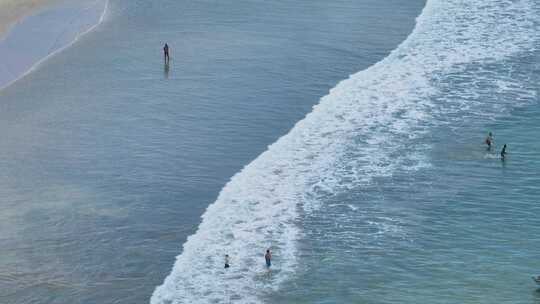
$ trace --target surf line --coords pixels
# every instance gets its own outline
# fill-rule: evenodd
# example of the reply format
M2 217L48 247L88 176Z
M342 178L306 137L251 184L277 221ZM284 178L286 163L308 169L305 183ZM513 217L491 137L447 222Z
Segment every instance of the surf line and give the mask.
M56 48L59 38L67 32L65 30L58 34L54 43L49 49L44 57L31 64L29 68L21 72L20 75L16 75L6 67L5 72L11 72L12 79L9 80L4 83L0 83L0 92L33 72L39 68L41 64L75 44L80 38L96 29L105 20L109 6L109 0L97 0L84 7L80 13L70 18L68 23L65 23L66 27L72 24L78 19L97 5L104 4L103 9L96 23L95 23L88 28L78 33L63 46ZM16 24L6 35L4 39L0 40L0 46L8 40L11 34L13 34L14 30L28 19L37 16L35 15L32 15L25 17ZM56 7L47 9L41 13L55 10L56 9L62 8L62 6L58 6Z

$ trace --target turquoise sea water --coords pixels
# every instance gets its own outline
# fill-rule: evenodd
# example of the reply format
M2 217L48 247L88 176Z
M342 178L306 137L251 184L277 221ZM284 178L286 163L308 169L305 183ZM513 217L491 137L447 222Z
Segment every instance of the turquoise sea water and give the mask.
M156 286L160 285L168 274L187 237L194 233L200 223L200 217L229 179L298 121L340 80L384 58L412 29L423 2L342 1L330 4L319 1L309 3L244 1L232 3L171 1L111 1L103 24L69 48L44 63L39 69L0 93L0 194L2 207L0 226L0 303L148 303ZM172 61L168 70L162 65L161 48L165 41L172 47Z
M107 19L101 27L24 79L0 93L0 151L2 211L0 225L0 246L5 249L0 259L0 297L8 303L338 303L540 303L540 294L530 276L538 275L540 166L538 131L540 65L538 27L539 6L533 1L432 1L353 1L296 3L237 2L112 1ZM162 66L160 49L165 40L173 49L170 68ZM267 247L274 252L272 272L265 272L263 254ZM487 132L494 132L496 147L488 152L482 143ZM508 157L503 163L497 155L503 143L508 143ZM223 270L223 254L231 255L231 269Z

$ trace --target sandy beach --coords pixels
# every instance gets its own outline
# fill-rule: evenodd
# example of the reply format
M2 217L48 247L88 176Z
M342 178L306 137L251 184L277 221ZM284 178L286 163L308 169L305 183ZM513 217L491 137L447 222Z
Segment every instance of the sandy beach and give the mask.
M103 19L107 4L107 0L78 0L74 1L52 0L0 0L0 56L2 60L0 64L0 90L8 86L29 73L48 58L75 42L80 37L98 25Z
M44 8L53 3L58 2L58 0L0 0L0 39L4 37L5 35L14 24L23 18L34 13L39 10Z

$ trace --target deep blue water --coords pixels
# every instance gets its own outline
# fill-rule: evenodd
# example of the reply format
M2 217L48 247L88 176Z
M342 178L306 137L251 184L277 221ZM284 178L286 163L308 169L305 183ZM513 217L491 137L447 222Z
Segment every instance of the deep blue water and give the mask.
M70 48L47 61L36 71L0 93L0 248L0 297L3 303L147 303L155 289L171 271L175 256L181 253L181 246L200 224L200 217L229 179L280 137L288 132L336 83L384 58L410 33L425 1L338 1L282 2L244 1L227 2L205 1L119 1L111 1L105 23ZM163 66L160 52L164 41L171 45L172 59L169 70ZM303 294L314 294L307 288Z

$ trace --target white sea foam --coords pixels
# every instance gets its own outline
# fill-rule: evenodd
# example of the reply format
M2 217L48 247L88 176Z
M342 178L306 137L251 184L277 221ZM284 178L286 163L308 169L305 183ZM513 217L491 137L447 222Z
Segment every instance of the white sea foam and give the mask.
M303 235L298 225L299 213L325 207L316 199L322 194L332 194L369 183L373 178L392 175L395 170L417 170L430 164L426 152L429 146L410 146L411 140L425 136L433 125L444 122L445 115L468 108L474 109L474 100L468 99L469 103L441 102L433 98L442 91L439 82L446 75L459 72L464 66L499 61L522 52L530 51L537 39L535 25L537 14L534 2L527 0L429 0L423 11L412 34L384 60L338 84L304 119L234 177L222 190L216 202L209 206L196 233L189 237L170 274L154 293L150 303L261 303L266 290L275 290L293 275L297 262L297 240ZM275 253L275 269L270 276L264 275L263 256L265 249L270 247ZM226 253L232 256L232 268L224 272L222 256ZM501 82L500 90L516 85L508 79ZM385 225L383 230L396 231L401 228Z

